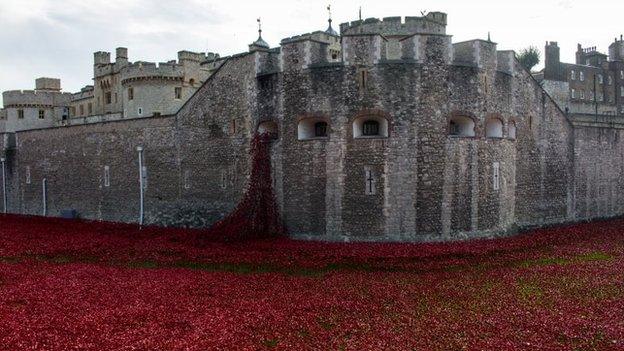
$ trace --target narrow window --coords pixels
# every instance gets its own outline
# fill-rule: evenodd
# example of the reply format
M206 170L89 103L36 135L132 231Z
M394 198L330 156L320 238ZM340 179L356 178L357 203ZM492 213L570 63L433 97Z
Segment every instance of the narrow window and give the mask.
M232 119L230 125L230 133L231 135L235 135L237 130L236 121L235 119Z
M128 100L133 100L134 98L134 91L132 87L131 87L129 88L128 89Z
M111 92L107 92L105 95L105 98L106 104L111 104L112 102L111 96Z
M608 85L612 85L613 83L613 78L612 76L608 76Z
M45 119L45 110L40 109L38 112L38 115L39 119Z
M115 96L114 100L117 105L118 101L118 93L115 93L114 98Z
M576 72L573 70L571 70L570 76L571 80L576 80Z
M110 187L110 168L109 166L105 166L104 169L104 186L106 187Z
M370 120L363 122L363 135L366 136L378 136L379 134L379 122L371 120Z
M358 76L360 90L366 89L367 85L368 76L368 72L366 69L362 69L359 73L359 78Z
M83 116L85 112L84 105L80 105L79 107L80 115Z
M26 166L25 173L26 173L25 177L26 175L26 184L31 184L31 177L30 166Z
M623 97L624 97L624 86L621 86L620 89L620 96Z
M227 170L223 169L222 168L221 175L221 185L222 189L226 189L227 187Z
M493 187L494 191L496 191L500 190L500 166L499 162L494 162L493 165Z
M327 126L328 126L326 122L316 122L314 128L315 126L315 137L326 137L327 135Z
M368 195L375 195L376 193L376 180L373 172L371 168L370 167L366 167L364 168L365 178L365 194Z
M92 103L88 103L88 114L91 115L93 114L93 107Z
M583 100L585 99L585 92L586 91L582 90L580 92L580 99Z
M101 105L100 96L98 96L97 99L97 106L99 107Z
M624 70L621 70L620 73L620 79L624 80Z
M575 89L571 89L571 97L572 99L576 99L576 91Z
M579 78L582 83L585 79L585 76L583 71L580 71L579 74Z
M190 170L186 170L184 174L184 188L188 190L189 189L191 188L190 181Z
M24 110L22 109L20 109L17 111L18 115L18 119L24 119Z
M175 87L174 91L175 97L175 99L181 99L182 97L182 88L180 87Z
M509 123L508 130L508 137L513 140L515 140L517 131L516 130L516 125L513 121Z
M602 85L604 81L603 80L603 76L604 75L600 74L598 76L598 83Z
M141 116L142 116L143 112L143 110L140 106L137 111L138 115Z

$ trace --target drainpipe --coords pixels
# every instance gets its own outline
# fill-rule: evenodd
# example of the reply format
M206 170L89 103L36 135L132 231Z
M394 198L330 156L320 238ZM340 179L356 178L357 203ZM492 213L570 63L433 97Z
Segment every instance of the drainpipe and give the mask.
M2 165L2 178L3 198L3 213L6 214L7 212L7 198L6 177L6 160L4 157L0 158L0 161Z
M44 178L42 184L42 188L43 214L44 217L47 216L47 180L48 179Z
M143 147L139 145L136 149L138 153L139 171L140 198L139 224L142 226L144 221L144 187L143 164Z

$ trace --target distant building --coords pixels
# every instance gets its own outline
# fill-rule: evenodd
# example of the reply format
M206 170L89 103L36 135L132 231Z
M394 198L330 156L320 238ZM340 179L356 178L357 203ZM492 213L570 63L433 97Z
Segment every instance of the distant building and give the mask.
M599 52L596 47L583 48L579 43L576 55L576 64L560 62L560 49L556 42L547 42L545 49L545 67L543 71L536 74L536 78L540 81L545 90L556 100L560 107L574 118L580 120L598 116L608 117L613 116L624 117L624 40L620 36L620 40L616 38L609 48L609 55Z

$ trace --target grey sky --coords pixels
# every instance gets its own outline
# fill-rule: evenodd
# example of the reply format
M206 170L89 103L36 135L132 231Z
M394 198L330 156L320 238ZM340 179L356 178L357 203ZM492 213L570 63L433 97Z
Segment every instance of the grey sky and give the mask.
M245 51L249 43L256 39L256 17L263 17L264 40L277 47L281 38L326 28L326 7L329 1L279 0L252 1L232 0L189 0L167 1L141 0L0 0L0 91L34 88L34 78L42 76L61 78L64 90L74 92L92 81L92 53L99 50L112 51L119 46L129 47L130 61L140 60L161 62L176 58L178 50L211 51L226 55ZM546 40L558 41L562 49L562 59L572 63L577 42L587 46L598 46L601 51L606 51L614 38L624 32L624 1L528 0L514 2L477 0L426 0L414 1L342 0L332 2L335 29L340 23L356 19L360 5L364 17L377 17L419 15L421 11L443 11L449 14L448 33L454 36L453 42L486 37L489 30L501 49L518 49L534 44L542 50Z

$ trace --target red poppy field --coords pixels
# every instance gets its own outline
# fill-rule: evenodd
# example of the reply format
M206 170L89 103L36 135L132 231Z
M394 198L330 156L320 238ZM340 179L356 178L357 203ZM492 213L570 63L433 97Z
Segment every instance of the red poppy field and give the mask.
M0 217L0 350L579 350L624 350L624 219L536 231L508 239L447 244L339 244L300 242L282 239L235 243L207 243L196 240L202 232L151 228L140 230L135 226L9 216Z

